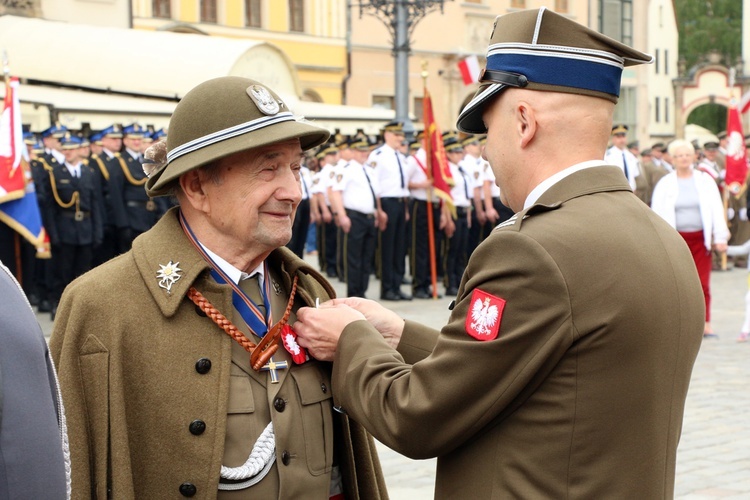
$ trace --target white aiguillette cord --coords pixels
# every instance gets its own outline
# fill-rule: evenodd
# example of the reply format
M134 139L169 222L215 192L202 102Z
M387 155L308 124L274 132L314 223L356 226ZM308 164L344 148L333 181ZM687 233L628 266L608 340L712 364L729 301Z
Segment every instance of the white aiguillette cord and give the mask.
M240 483L219 483L219 490L226 490L230 491L244 489L253 486L261 480L267 475L275 461L275 439L272 421L266 427L256 442L247 460L242 466L231 468L222 465L220 474L221 478L235 481L240 480L246 480Z

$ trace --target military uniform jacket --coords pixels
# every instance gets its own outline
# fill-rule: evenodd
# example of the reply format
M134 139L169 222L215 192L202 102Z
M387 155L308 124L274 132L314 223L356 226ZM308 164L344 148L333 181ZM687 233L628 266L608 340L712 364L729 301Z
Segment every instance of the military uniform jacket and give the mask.
M186 238L177 220L177 210L172 210L150 231L135 240L132 250L102 265L73 282L63 294L49 348L58 368L70 439L74 498L181 498L181 491L193 491L197 498L216 498L224 452L228 412L272 414L277 435L275 468L257 487L277 473L281 480L278 498L304 498L304 486L325 484L324 498L328 498L334 426L339 463L344 479L346 498L385 498L385 488L371 437L361 427L331 409L330 365L313 361L289 369L276 390L286 401L283 411L257 407L263 399L256 394L229 406L230 376L247 377L232 362L236 343L184 295L193 285L220 311L232 314L231 289L226 285L218 285L208 273L208 265ZM292 276L300 277L294 306L313 305L316 296L324 300L333 292L320 276L283 247L269 255L268 264L277 271L284 290L290 289ZM160 287L157 272L171 261L181 269L181 277L167 290ZM254 496L255 486L245 491L245 498ZM288 465L283 465L282 452L289 452ZM270 388L266 406L274 405Z
M123 207L127 216L128 226L138 233L144 232L152 227L156 222L167 210L167 199L162 197L151 200L146 193L144 186L146 177L141 164L127 152L124 150L111 160L114 165L113 170L119 167L121 172L116 176L111 176L110 191L111 198L120 197L119 201L112 199L112 204Z
M680 236L632 194L619 168L603 166L578 171L549 188L536 203L497 227L472 253L448 324L439 332L407 320L399 348L409 356L397 355L366 321L352 323L342 333L334 363L333 383L336 402L387 446L415 459L438 456L436 498L582 498L672 498L676 455L690 373L701 343L704 318L703 295L690 252ZM483 342L467 334L479 289L506 302L497 320L499 336Z
M103 204L105 208L105 227L112 226L118 228L124 228L129 227L128 216L124 205L122 196L117 195L113 196L111 192L112 186L123 187L123 173L119 161L116 157L109 157L106 153L102 153L102 155L92 154L89 160L89 164L94 170L99 178L102 189L102 194Z
M45 168L46 177L43 181L42 211L46 213L45 221L49 221L49 225L45 228L49 234L52 244L91 245L97 245L101 243L103 236L103 208L101 187L97 175L85 162L80 164L80 177L73 177L66 166L56 162ZM76 220L76 212L80 213L80 220ZM78 203L73 201L77 195Z

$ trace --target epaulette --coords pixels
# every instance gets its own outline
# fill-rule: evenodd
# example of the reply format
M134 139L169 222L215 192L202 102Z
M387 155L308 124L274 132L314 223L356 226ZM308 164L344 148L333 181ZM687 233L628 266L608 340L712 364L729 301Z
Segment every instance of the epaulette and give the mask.
M378 155L382 153L382 147L375 150L375 154Z
M505 221L499 224L493 228L493 231L502 228L513 226L517 231L521 229L522 224L524 220L536 214L549 211L554 210L562 206L562 202L556 202L549 205L541 204L536 204L523 211L515 214Z

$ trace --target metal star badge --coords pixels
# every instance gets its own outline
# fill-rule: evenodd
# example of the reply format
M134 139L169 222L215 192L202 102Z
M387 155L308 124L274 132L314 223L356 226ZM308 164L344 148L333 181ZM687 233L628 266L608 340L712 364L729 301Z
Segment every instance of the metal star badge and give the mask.
M183 276L178 272L183 271L178 267L180 262L174 263L171 261L166 265L159 265L160 268L157 272L157 276L160 280L158 284L162 288L166 289L168 293L171 293L171 286Z

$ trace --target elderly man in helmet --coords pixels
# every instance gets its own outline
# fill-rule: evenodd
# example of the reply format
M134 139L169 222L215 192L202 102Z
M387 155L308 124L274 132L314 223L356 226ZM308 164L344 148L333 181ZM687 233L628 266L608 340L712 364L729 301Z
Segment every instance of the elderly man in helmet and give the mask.
M132 250L86 274L67 288L61 303L50 346L59 374L70 439L74 498L338 498L381 498L386 492L371 439L357 424L333 409L329 365L309 358L296 342L290 327L298 308L333 298L334 292L325 279L286 248L301 193L299 173L304 151L326 141L329 132L294 116L275 92L257 82L239 77L223 77L202 83L183 97L171 119L166 147L158 142L144 164L148 196L173 195L178 202L152 229L135 239Z
M337 403L385 444L413 458L437 457L436 498L671 498L674 494L676 453L691 370L702 340L703 296L691 255L680 236L635 196L621 168L603 163L623 66L651 61L648 56L542 7L497 17L479 90L457 118L460 131L487 134L486 152L504 203L516 213L493 230L471 255L447 323L440 331L402 319L371 300L349 299L298 310L297 339L316 357L334 360L333 381Z

